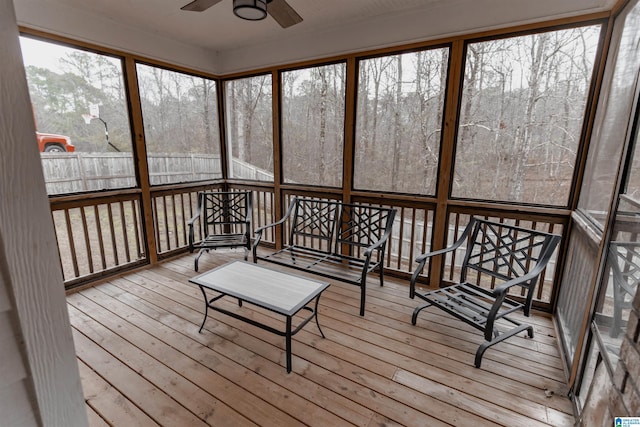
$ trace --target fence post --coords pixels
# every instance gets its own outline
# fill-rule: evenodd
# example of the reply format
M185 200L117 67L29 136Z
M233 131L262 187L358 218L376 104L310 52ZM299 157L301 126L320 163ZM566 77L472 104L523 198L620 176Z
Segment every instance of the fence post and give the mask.
M82 157L80 153L75 153L75 156L77 160L78 168L80 176L81 184L82 191L87 191L88 189L86 175L83 160L82 162Z

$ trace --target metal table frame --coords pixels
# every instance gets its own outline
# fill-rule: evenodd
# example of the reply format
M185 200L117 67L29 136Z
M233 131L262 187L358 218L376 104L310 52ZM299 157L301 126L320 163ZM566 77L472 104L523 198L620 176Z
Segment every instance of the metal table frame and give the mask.
M286 345L286 363L287 373L291 372L291 338L314 318L321 336L326 338L320 327L317 315L317 310L320 297L322 293L330 284L272 269L255 264L241 261L233 261L188 280L199 286L205 301L205 315L199 330L200 333L207 319L209 309L220 312L234 318L280 336L284 336ZM256 281L255 285L259 291L278 291L278 286L270 279L280 279L286 281L293 280L316 287L308 292L303 292L294 300L295 304L289 307L260 299L259 292L253 295L247 287L247 281ZM246 302L284 316L286 320L286 326L284 331L265 324L213 304L225 296L229 296L237 299L240 306ZM293 329L292 318L302 310L308 311L309 315L305 318ZM220 294L210 299L207 295L207 290L214 291ZM307 305L315 299L313 308Z

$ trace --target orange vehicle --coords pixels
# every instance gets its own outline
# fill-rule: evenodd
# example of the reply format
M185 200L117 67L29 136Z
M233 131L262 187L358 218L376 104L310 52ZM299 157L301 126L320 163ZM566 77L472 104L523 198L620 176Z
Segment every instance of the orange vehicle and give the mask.
M36 132L37 139L40 152L75 152L75 147L68 136L46 133Z

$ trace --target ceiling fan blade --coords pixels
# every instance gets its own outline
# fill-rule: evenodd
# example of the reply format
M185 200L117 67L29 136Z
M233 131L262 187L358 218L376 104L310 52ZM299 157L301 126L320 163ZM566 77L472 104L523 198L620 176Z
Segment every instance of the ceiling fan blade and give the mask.
M181 10L190 11L201 12L213 6L222 1L223 0L195 0L180 8Z
M286 28L303 21L303 18L288 4L286 0L273 0L268 3L267 11L281 27Z

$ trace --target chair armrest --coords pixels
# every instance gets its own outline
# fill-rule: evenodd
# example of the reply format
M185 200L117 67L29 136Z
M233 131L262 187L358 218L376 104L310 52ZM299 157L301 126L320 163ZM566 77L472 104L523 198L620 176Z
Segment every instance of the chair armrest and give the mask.
M196 213L193 217L188 220L187 221L187 225L191 227L192 227L195 221L195 220L199 218L201 214L199 210L199 208Z
M422 254L415 258L415 262L420 264L424 266L426 260L432 257L444 254L455 250L462 244L457 242L452 245L446 248L441 249L436 251L429 252Z
M369 246L367 248L364 253L364 256L369 259L373 251L385 245L387 242L392 232L393 216L389 222L390 226L386 229L384 233L380 239Z
M510 288L518 285L522 286L538 277L544 267L543 265L539 269L537 265L535 269L524 275L510 280L496 287L491 291L496 297L501 296L506 294Z
M539 259L534 268L522 276L510 280L494 288L492 292L497 298L504 299L507 293L510 288L517 285L526 286L529 290L524 308L524 315L528 317L533 295L531 290L533 286L542 272L547 266L556 247L560 241L560 236L554 235L549 237L545 245L542 249Z
M277 222L265 225L258 228L254 231L254 235L262 237L261 236L263 232L263 231L267 229L272 228L283 223L287 218L287 216L285 216Z
M420 274L423 270L427 259L453 251L459 248L467 239L473 228L475 221L474 217L466 227L461 236L450 246L442 249L422 254L416 257L415 261L418 265L412 275L410 282L410 298L414 299L416 282Z
M194 224L196 220L200 217L201 213L202 197L202 193L199 193L198 198L198 202L196 212L193 217L189 219L186 223L189 227L188 236L188 244L190 253L194 252Z
M273 223L262 226L258 228L254 231L254 241L252 247L253 260L255 264L257 261L257 248L261 240L263 231L267 229L275 227L283 223L288 219L291 214L296 203L296 198L294 197L284 216L278 221Z
M465 242L473 227L472 226L474 221L471 221L467 226L460 237L453 244L448 247L438 250L426 253L418 256L415 260L415 262L419 263L423 266L427 259L431 257L441 255L453 251L457 249Z

